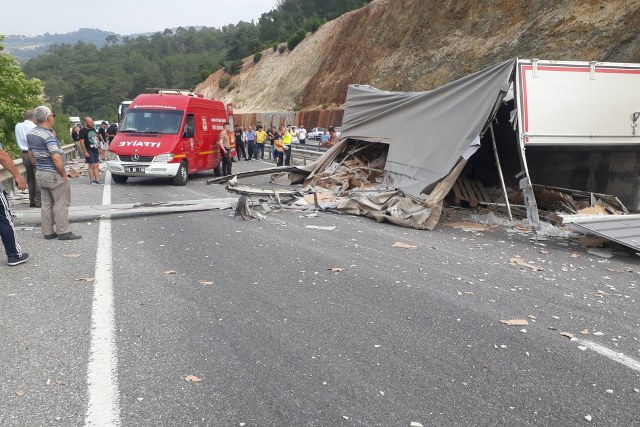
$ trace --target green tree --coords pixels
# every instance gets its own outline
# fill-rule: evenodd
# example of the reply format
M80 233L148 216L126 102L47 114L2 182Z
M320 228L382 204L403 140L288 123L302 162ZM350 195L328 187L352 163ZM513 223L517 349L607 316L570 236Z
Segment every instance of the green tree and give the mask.
M3 36L0 36L0 141L8 152L16 156L19 152L18 148L15 142L14 128L16 123L23 120L23 114L25 110L33 108L42 103L41 95L41 86L40 81L34 78L27 79L14 58L3 52L4 48L2 44Z

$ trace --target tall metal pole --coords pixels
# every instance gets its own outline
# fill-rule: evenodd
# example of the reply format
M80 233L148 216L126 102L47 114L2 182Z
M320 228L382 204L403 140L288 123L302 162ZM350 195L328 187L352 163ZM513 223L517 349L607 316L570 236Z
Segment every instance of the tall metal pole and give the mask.
M494 154L499 175L501 183L506 204L508 212L509 217L512 222L513 219L512 214L505 183L502 170L498 153L497 148L496 141L493 128L493 123L491 123L489 127L490 129L492 140Z

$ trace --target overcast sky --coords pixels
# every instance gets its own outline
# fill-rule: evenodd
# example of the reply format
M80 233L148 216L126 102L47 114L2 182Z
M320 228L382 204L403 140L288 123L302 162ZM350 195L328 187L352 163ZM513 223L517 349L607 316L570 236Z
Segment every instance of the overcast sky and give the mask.
M261 14L274 8L276 0L109 0L105 1L51 0L0 0L0 34L11 35L40 35L46 33L65 33L74 31L80 28L96 28L124 35L160 31L166 28L197 26L219 27L241 21L257 20Z

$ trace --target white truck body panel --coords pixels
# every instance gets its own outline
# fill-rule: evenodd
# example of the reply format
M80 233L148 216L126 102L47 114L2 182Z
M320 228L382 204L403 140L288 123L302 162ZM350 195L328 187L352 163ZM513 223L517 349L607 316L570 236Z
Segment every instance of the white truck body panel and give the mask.
M619 145L640 144L640 128L636 129L636 121L640 122L640 64L564 61L518 60L516 77L519 126L521 141L525 145L547 145L551 146L566 145Z

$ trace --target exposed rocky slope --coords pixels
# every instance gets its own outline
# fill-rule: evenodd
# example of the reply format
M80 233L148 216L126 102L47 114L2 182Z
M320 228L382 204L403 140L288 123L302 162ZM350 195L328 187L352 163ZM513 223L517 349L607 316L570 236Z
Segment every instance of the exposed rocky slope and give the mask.
M544 0L442 0L436 1L414 0L376 0L363 8L346 14L322 26L316 33L308 35L293 51L282 53L266 50L258 63L254 64L251 57L245 59L241 74L233 77L228 87L220 89L217 81L225 74L221 69L195 88L207 97L231 100L238 112L280 111L304 109L322 109L332 105L339 107L344 101L348 84L369 84L382 89L411 91L428 90L497 62L516 56L520 57L561 60L591 60L625 62L640 62L640 0L560 0L551 2Z

